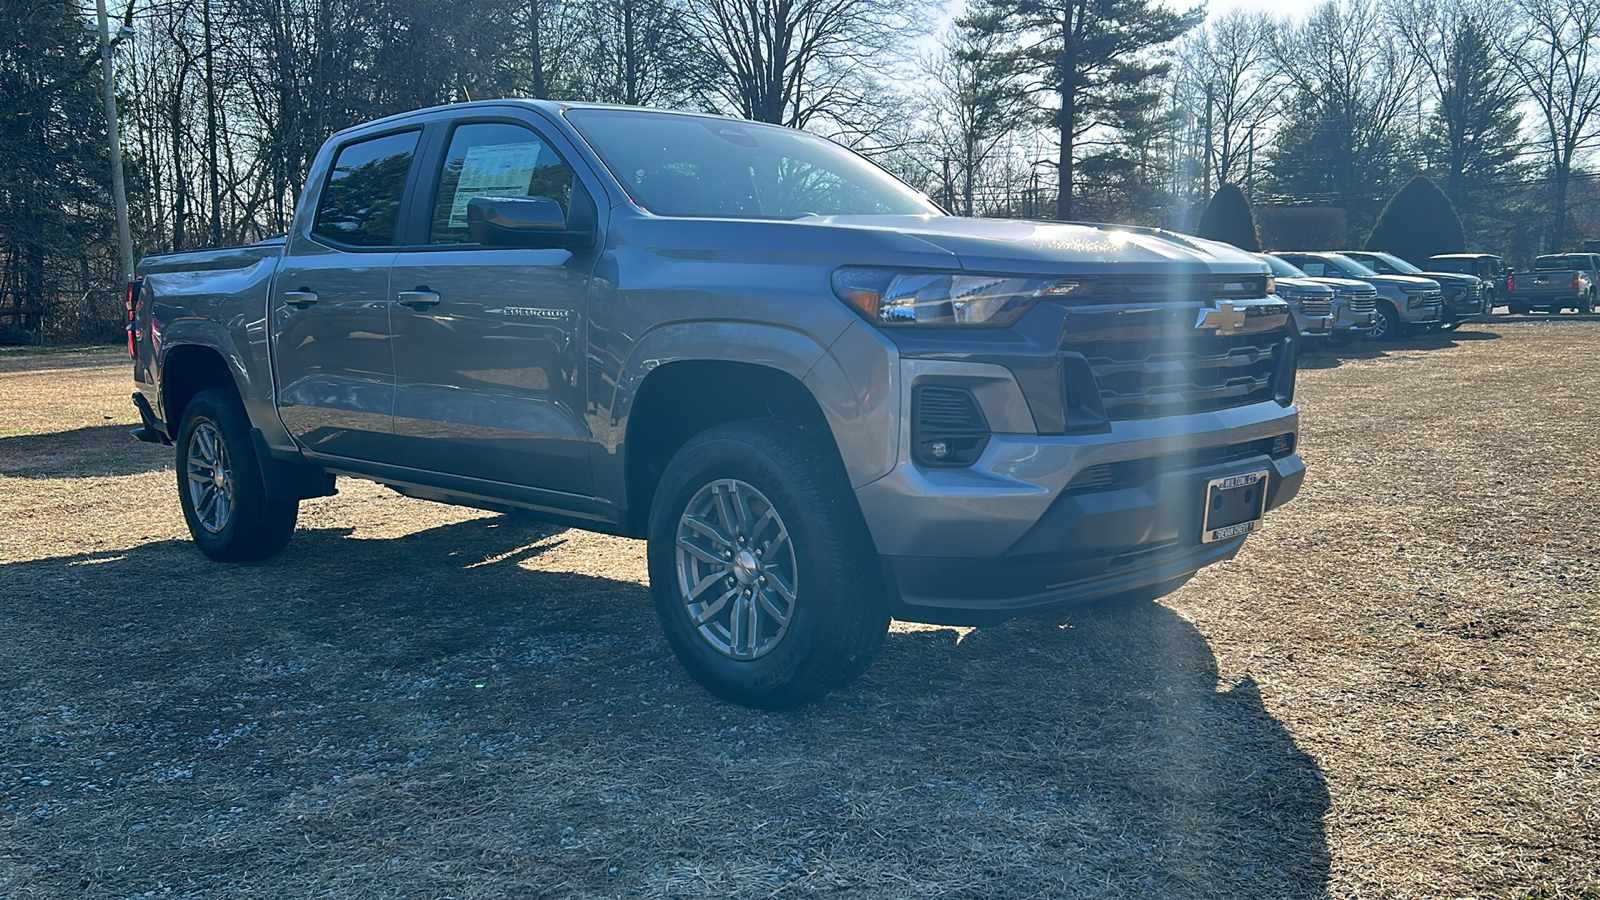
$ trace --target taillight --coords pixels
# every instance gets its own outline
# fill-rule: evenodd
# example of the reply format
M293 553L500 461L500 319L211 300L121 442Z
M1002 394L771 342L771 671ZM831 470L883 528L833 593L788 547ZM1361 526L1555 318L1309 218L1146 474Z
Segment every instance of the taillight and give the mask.
M1507 291L1510 292L1515 290L1515 278L1514 274L1507 275Z
M1572 278L1572 289L1577 292L1580 288L1579 274L1574 271Z
M137 358L137 350L136 311L142 280L136 279L126 283L125 294L125 307L127 314L126 328L130 358Z

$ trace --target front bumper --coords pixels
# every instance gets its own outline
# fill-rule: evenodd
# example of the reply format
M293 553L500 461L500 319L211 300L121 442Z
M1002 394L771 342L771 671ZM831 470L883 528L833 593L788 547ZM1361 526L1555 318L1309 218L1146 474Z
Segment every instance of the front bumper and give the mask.
M1406 303L1400 314L1403 320L1407 325L1435 325L1445 321L1444 308L1442 301L1423 306L1411 307Z
M995 434L979 461L966 469L924 469L903 461L885 477L857 489L857 495L878 549L894 615L906 620L945 624L986 624L1127 592L1149 591L1153 597L1170 583L1237 552L1244 538L1203 545L1200 538L1206 483L1212 478L1267 470L1267 509L1279 507L1299 491L1305 467L1292 448L1276 459L1262 448L1278 437L1297 434L1297 412L1269 401L1248 406L1183 416L1117 422L1109 434L1066 436ZM1102 469L1119 474L1085 486L1084 477Z
M1356 312L1346 305L1336 306L1333 327L1335 333L1344 332L1362 334L1370 333L1376 323L1376 311Z
M1457 322L1473 320L1481 317L1488 312L1482 296L1449 300L1443 308L1443 319L1447 322Z
M1296 326L1301 337L1315 338L1328 336L1334 330L1335 320L1333 315L1315 316L1304 315L1297 310L1293 313Z

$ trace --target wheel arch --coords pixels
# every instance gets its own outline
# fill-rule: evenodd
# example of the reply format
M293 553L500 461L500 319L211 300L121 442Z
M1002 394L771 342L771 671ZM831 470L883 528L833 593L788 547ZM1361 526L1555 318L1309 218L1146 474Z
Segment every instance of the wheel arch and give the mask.
M230 363L226 355L214 345L202 343L167 344L162 354L160 370L160 392L161 412L169 438L176 438L185 407L200 392L211 389L227 390L242 400L243 394L240 384L244 377L243 372Z
M682 359L654 367L642 381L631 402L621 447L626 493L625 533L643 537L656 487L671 457L693 436L719 424L755 418L777 418L805 431L819 434L838 458L838 445L821 406L799 376L776 366L741 360Z

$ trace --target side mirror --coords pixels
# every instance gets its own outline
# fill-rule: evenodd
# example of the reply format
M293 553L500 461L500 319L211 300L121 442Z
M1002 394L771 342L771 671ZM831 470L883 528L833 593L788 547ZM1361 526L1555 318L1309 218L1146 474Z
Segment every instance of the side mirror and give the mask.
M568 230L566 215L557 201L546 197L477 197L469 200L467 208L469 234L472 242L488 246L535 248L566 248L588 246L592 240L592 232Z

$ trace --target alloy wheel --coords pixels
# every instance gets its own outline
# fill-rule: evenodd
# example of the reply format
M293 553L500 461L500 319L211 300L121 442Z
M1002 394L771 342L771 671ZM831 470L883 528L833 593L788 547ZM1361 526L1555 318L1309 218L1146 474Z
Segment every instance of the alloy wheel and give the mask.
M736 479L721 479L705 484L691 498L679 520L676 537L676 570L680 600L701 637L723 655L742 661L755 660L773 651L787 634L794 617L798 587L796 555L787 528L771 501L756 487Z
M202 421L192 430L187 449L187 483L190 505L199 524L209 533L218 534L227 527L234 508L234 487L230 460L220 432L210 421Z

